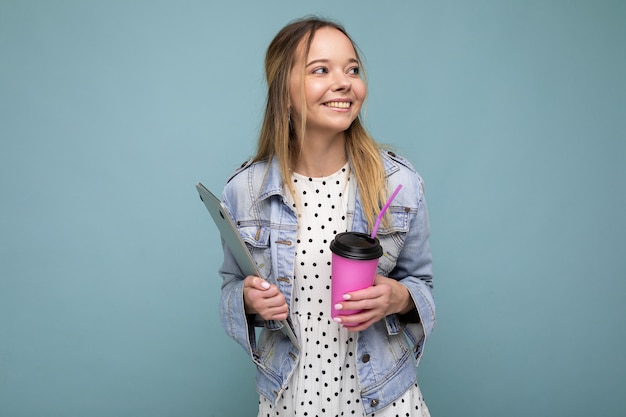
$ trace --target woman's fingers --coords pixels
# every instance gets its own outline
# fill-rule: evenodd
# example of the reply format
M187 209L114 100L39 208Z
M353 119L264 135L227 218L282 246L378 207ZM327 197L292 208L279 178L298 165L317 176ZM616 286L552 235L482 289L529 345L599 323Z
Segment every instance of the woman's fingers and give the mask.
M288 310L288 306L285 298L276 285L271 285L266 281L259 277L253 276L248 276L244 281L243 291L245 308L248 314L259 314L265 320L283 320L287 318Z

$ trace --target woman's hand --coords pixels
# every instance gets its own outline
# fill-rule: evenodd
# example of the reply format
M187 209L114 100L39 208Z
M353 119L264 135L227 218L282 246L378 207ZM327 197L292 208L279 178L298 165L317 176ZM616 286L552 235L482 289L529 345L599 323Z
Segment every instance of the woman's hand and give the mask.
M265 320L285 320L288 315L288 306L285 298L276 285L271 285L262 278L255 276L247 276L244 281L243 290L243 295L246 314L259 314Z
M377 275L374 282L373 286L365 289L348 293L344 295L344 301L334 307L339 310L364 310L359 313L345 316L338 316L334 319L343 324L357 324L359 325L347 327L350 331L360 331L365 329L387 316L396 313L405 314L415 307L414 303L407 288L396 280Z

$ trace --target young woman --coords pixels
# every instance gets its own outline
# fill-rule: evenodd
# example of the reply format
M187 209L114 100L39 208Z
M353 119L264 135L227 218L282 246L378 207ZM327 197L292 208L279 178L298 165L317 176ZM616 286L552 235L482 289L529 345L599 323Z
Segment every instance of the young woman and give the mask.
M257 367L256 387L260 394L259 416L429 416L417 382L417 364L435 323L428 216L421 179L409 162L376 144L361 124L359 115L367 90L362 74L362 63L352 40L340 25L323 19L309 18L292 22L278 33L267 49L265 66L268 88L266 109L256 155L229 178L222 199L259 267L261 277L243 276L228 248L224 247L224 261L220 271L223 280L220 312L223 329L247 351ZM363 310L353 315L330 317L331 253L328 246L338 232L350 231L370 233L381 207L399 183L404 186L393 202L377 234L383 249L373 287L345 294L344 301L334 307L340 310ZM286 323L294 328L302 349L298 349L279 329Z

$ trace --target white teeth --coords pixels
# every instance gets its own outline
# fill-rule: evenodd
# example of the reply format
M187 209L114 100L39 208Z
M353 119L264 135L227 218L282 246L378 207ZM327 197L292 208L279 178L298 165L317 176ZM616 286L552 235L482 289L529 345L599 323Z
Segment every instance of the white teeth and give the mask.
M349 102L329 102L324 104L329 107L346 109L350 107L351 103Z

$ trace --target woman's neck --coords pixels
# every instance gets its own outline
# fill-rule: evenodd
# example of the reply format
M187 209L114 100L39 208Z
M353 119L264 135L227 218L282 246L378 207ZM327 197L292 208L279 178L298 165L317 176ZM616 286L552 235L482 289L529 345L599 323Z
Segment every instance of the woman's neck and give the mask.
M305 176L314 177L323 177L328 176L336 172L346 164L347 158L345 147L345 137L342 131L342 133L332 138L314 137L307 136L302 143L301 151L297 158L294 162L292 167L293 171Z

